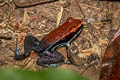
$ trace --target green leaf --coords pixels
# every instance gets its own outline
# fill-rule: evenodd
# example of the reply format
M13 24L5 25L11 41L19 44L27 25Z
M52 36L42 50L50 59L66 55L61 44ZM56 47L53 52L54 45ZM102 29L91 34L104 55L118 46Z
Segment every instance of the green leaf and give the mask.
M80 74L75 73L71 71L65 70L52 69L42 70L36 72L27 70L13 69L9 68L11 69L4 69L0 71L0 80L91 80L87 78L79 75Z

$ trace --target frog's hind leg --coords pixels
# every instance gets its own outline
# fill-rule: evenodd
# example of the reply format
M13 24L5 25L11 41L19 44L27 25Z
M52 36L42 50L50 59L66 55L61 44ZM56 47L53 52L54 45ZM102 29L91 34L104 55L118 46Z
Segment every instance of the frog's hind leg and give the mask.
M16 50L14 50L10 48L15 54L15 59L18 60L22 60L29 56L32 50L33 50L34 45L35 41L36 43L39 42L36 38L30 35L29 35L25 37L24 44L24 53L23 54L21 53L19 48L18 47L18 38L16 41Z
M45 67L55 67L59 65L64 63L64 56L63 56L58 52L54 51L53 53L48 51L44 54L46 54L46 56L41 57L37 60L37 64Z

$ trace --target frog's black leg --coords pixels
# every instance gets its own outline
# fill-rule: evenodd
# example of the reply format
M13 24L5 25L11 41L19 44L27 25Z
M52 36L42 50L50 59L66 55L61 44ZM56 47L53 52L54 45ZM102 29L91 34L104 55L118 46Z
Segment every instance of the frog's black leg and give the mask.
M75 64L74 60L70 54L74 54L71 52L70 42L66 42L68 43L63 43L59 44L51 49L51 51L54 51L58 48L65 46L67 51L67 57L69 60L71 64Z
M22 60L29 56L32 50L34 50L34 49L38 44L39 46L39 41L34 37L30 35L29 35L25 37L24 44L24 53L22 54L19 49L18 46L18 40L16 40L16 50L11 49L15 54L15 59L18 60Z
M58 52L54 51L54 52L47 51L42 54L45 54L46 56L41 57L37 60L37 64L43 66L48 67L52 67L50 66L55 67L59 65L64 63L64 57Z

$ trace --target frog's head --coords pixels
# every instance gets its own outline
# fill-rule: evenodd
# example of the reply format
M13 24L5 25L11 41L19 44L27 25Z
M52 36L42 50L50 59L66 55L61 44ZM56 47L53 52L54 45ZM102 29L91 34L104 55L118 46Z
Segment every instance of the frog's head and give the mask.
M69 29L71 33L76 31L78 28L82 27L83 23L81 19L74 19L71 17L70 17L65 21L67 22L67 26L69 26Z

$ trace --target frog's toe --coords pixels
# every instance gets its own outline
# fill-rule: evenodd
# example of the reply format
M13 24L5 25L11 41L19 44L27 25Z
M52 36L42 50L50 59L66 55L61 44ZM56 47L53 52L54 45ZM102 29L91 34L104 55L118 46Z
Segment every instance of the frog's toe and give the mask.
M17 50L15 50L11 48L8 48L15 54L14 59L17 60L22 60L26 57L28 56L24 54L21 54L20 50L17 48L15 49Z

